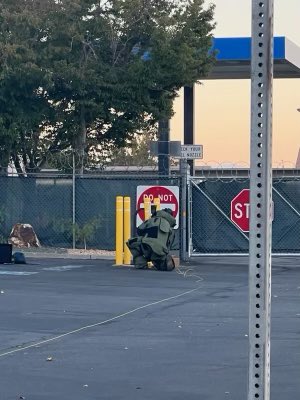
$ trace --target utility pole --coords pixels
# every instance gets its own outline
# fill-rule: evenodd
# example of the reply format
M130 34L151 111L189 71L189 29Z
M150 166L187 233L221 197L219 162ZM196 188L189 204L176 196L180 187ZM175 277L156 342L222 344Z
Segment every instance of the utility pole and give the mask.
M170 122L168 118L164 118L159 120L158 135L158 167L159 175L164 176L169 176L170 172L170 160L169 162L170 154Z
M184 89L184 144L190 144L190 145L194 144L194 94L195 96L194 90L194 86L185 86ZM188 163L190 167L190 172L193 177L194 175L194 160L190 159Z

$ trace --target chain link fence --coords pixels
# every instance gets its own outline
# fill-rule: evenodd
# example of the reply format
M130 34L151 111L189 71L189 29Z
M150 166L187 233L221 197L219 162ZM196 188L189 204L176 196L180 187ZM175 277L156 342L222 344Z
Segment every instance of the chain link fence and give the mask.
M191 229L192 255L211 254L248 253L249 249L249 234L240 230L231 219L231 201L244 189L249 189L249 178L233 178L192 179L191 184ZM288 179L284 177L279 179L273 179L273 192L274 212L272 246L273 253L279 253L290 254L300 253L300 175Z
M43 249L56 249L65 248L115 250L115 202L116 196L131 196L132 231L134 234L135 222L135 214L137 186L144 185L151 186L155 185L172 186L181 186L181 179L177 177L166 177L135 175L99 175L94 174L76 175L32 174L28 173L26 177L12 176L0 176L0 241L6 242L14 225L18 223L24 223L32 225ZM179 230L177 230L174 248L179 249Z
M159 177L156 173L146 174L146 171L137 172L118 173L78 174L45 173L8 176L0 174L0 242L6 242L14 225L18 223L26 223L32 225L42 246L42 250L75 249L115 250L115 199L117 195L131 196L132 230L134 235L137 186L148 185L179 186L181 200L181 179L179 175L168 177ZM230 219L230 208L232 199L243 189L249 188L249 175L245 177L236 176L226 177L214 176L198 178L192 178L190 219L191 223L191 232L192 254L242 254L248 252L248 233L240 230ZM273 224L273 253L300 253L300 175L296 173L289 178L285 176L273 180L274 219ZM180 231L178 228L173 248L180 249Z

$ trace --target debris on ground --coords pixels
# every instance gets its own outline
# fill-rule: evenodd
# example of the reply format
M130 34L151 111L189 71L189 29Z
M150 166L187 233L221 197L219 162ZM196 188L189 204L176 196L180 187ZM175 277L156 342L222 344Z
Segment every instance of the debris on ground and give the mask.
M16 247L23 248L37 247L41 247L39 240L33 228L30 224L16 223L13 227L9 237L8 242Z

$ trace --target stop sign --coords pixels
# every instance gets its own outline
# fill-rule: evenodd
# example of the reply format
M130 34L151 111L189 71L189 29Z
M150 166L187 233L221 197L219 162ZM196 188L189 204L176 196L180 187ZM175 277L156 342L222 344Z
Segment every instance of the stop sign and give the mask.
M244 232L249 232L249 222L250 200L250 190L248 189L243 189L243 190L239 192L237 196L235 196L231 202L231 215L230 217L233 222Z

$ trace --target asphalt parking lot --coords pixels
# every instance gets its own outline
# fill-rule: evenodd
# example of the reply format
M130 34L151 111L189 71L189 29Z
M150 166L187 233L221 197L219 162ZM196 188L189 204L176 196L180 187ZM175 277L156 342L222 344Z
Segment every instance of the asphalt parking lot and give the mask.
M110 260L84 260L31 258L26 265L0 265L0 400L97 400L101 399L144 400L241 400L247 398L248 332L248 283L246 258L204 258L175 272L163 272L112 267ZM271 400L297 400L300 394L300 258L281 258L274 261L272 289Z

